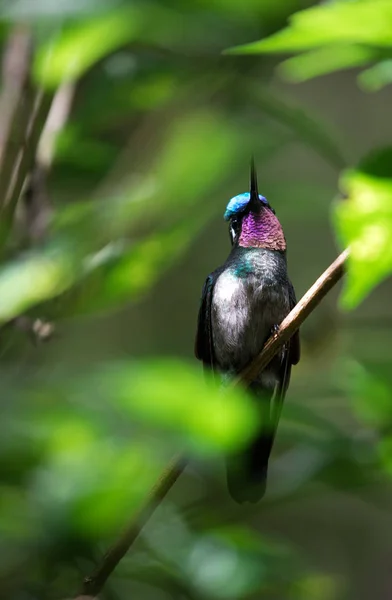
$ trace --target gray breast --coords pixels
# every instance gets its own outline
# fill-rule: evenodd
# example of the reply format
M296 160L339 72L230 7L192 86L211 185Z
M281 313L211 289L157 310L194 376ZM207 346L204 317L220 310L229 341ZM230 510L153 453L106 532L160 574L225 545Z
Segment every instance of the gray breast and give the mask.
M242 255L225 269L215 284L212 301L212 331L215 358L220 370L230 372L238 372L258 354L274 326L279 324L290 310L286 268L285 262L277 263L280 259L279 254L276 258L273 253L263 254L259 248L257 252Z

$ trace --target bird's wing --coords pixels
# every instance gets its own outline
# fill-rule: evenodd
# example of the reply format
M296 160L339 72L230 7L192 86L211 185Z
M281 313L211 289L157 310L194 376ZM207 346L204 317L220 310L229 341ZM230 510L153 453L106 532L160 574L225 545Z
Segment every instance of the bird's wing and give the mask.
M271 404L271 422L273 434L273 439L275 436L281 413L286 392L290 381L291 371L291 366L297 364L300 359L300 343L299 332L298 330L285 345L283 351L279 373L279 381L275 389ZM296 304L296 298L294 289L290 281L289 286L289 290L290 310L292 310Z
M215 363L213 347L211 315L213 291L216 282L223 269L219 268L210 274L204 283L198 317L197 330L195 344L195 354L196 358L202 361L204 366L209 368L214 369Z
M289 343L290 351L290 364L295 365L299 363L300 357L300 340L299 333L298 329L291 338ZM289 281L289 292L290 310L292 310L295 306L297 304L295 292L293 285Z

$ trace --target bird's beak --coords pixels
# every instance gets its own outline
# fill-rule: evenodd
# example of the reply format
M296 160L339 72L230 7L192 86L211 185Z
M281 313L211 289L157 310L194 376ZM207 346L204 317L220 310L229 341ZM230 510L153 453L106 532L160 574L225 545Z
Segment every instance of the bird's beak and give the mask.
M262 207L262 203L260 202L258 190L257 179L257 175L255 167L254 159L252 155L250 166L250 196L249 207L252 212L258 213Z

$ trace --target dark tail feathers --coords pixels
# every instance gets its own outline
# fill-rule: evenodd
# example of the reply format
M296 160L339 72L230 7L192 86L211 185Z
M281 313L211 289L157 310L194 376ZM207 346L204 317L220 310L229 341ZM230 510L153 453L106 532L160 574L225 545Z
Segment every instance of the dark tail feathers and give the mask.
M229 493L235 501L239 503L247 502L256 503L265 495L267 481L268 463L273 443L273 435L264 433L253 440L250 443L240 454L228 458L226 462L227 468L227 481Z

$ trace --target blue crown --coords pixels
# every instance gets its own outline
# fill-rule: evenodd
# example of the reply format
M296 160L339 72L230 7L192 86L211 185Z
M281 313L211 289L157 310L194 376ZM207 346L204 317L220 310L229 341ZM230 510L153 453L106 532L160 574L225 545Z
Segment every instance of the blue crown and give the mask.
M224 220L228 221L234 216L240 213L244 210L250 199L250 193L246 192L238 195L234 197L228 202L224 216ZM259 194L260 201L266 205L268 205L266 198Z

